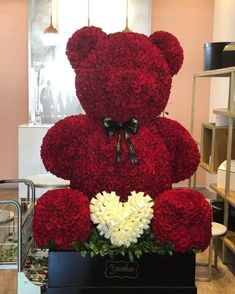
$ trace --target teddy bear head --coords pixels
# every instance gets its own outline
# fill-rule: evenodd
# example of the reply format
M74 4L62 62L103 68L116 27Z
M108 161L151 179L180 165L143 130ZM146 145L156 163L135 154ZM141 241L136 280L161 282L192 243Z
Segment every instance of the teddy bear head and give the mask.
M183 51L177 39L172 34L162 31L155 32L148 37L142 34L130 32L119 32L111 34L104 33L100 28L94 27L85 27L76 31L68 41L66 51L69 60L76 74L75 86L78 98L87 115L97 120L101 120L108 117L122 123L134 118L138 120L142 123L152 120L163 112L169 98L172 80L172 76L177 73L181 66L183 61Z

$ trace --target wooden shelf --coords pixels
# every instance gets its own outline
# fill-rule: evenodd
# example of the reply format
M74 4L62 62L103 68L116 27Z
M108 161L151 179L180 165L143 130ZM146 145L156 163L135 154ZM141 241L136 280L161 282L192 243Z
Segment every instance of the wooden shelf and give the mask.
M200 167L202 168L208 172L212 174L216 174L216 172L215 171L211 171L211 167L208 163L202 162L200 162Z
M228 230L225 237L224 238L224 242L227 247L231 250L234 255L235 253L235 232Z
M221 187L217 186L217 184L215 183L211 183L210 186L210 188L220 195L222 198L226 199L227 202L234 207L235 207L235 191L231 191L230 190L229 195L225 196L225 190Z
M228 117L235 118L235 112L233 111L228 111L228 109L222 108L217 108L219 109L214 109L213 112L215 114L224 115L222 116Z
M227 152L228 130L228 126L216 126L215 123L203 123L201 133L201 142L200 146L201 160L202 164L201 165L204 169L211 173L217 173L218 168L223 161L227 159ZM233 129L232 150L232 158L235 158L235 128Z

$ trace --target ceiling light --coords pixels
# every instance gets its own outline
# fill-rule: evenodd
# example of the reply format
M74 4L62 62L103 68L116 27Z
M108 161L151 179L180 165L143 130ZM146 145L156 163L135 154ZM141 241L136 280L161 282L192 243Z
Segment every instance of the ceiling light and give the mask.
M59 33L57 29L53 26L52 13L53 15L53 4L52 0L51 0L50 15L50 23L48 27L47 27L43 30L43 34L42 39L43 37L43 43L47 46L53 46L57 45L59 38Z

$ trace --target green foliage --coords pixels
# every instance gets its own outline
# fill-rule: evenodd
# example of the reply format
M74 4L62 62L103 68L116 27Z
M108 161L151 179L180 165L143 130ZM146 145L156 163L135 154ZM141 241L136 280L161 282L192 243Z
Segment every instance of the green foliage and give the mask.
M161 244L156 241L153 234L150 229L146 230L143 234L139 239L137 243L132 243L128 248L124 246L119 247L111 244L110 240L100 236L99 231L95 228L94 228L88 240L82 243L75 242L73 243L75 250L79 251L84 258L88 253L92 257L99 255L104 256L108 255L112 258L118 255L128 256L130 261L132 261L136 258L140 258L143 253L150 253L165 254L167 253L172 255L173 251L173 244Z
M12 245L4 245L0 246L0 263L11 262L15 262L17 257L17 244L13 243Z
M43 250L48 249L50 249L52 251L57 251L57 250L55 242L51 241L40 248Z

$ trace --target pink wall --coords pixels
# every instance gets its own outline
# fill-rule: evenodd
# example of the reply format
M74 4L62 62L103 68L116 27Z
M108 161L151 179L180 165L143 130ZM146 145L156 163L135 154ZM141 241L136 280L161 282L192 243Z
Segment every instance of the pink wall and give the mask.
M17 145L18 137L17 138L18 125L27 121L27 45L27 33L28 29L27 24L28 13L27 8L27 0L0 0L0 38L1 42L0 51L0 139L0 178L13 178L18 177L18 149Z
M192 83L194 73L199 72L203 70L203 47L204 43L212 41L213 25L214 0L152 0L152 31L163 30L173 33L179 40L184 50L184 63L179 73L173 79L173 83L171 95L166 109L169 113L169 117L178 121L190 131L191 115ZM199 83L199 87L197 87L196 103L195 138L200 140L200 127L202 121L208 121L209 99L209 80L203 78ZM199 183L204 181L204 171L199 171Z

